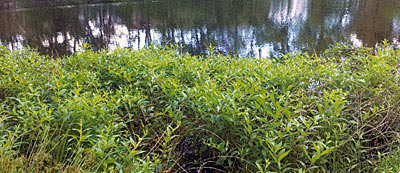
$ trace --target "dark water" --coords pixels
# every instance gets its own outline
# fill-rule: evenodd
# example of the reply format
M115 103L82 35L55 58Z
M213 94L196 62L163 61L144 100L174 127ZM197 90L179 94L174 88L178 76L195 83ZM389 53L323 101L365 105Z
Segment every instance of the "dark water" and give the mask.
M400 0L160 0L160 2L143 2L111 4L103 4L12 10L6 10L0 11L0 41L10 49L20 49L27 46L38 49L41 53L57 56L69 54L80 50L83 43L89 43L93 49L124 47L129 47L135 49L141 48L151 43L163 45L173 43L184 45L186 51L195 54L200 54L206 52L208 45L213 44L218 51L242 56L269 57L282 53L303 51L318 52L337 42L347 42L355 45L373 46L384 39L397 40L400 35Z

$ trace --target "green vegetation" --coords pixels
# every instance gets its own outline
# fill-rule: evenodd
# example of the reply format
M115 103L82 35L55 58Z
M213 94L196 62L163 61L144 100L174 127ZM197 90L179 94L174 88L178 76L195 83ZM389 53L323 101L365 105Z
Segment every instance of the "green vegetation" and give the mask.
M14 171L36 172L41 171L108 171L161 172L165 171L180 172L206 171L265 172L348 172L352 171L371 172L395 171L399 170L400 94L400 52L385 44L376 49L359 48L338 45L318 56L304 54L286 55L279 59L262 59L230 57L212 53L208 56L179 55L174 48L148 48L137 51L126 49L96 52L86 50L75 55L58 59L51 59L30 50L8 52L5 47L0 47L0 169L7 172Z

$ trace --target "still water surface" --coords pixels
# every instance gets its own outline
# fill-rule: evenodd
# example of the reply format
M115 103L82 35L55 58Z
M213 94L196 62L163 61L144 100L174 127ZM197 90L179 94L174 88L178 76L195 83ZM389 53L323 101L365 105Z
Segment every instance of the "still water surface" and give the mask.
M80 50L83 43L89 43L94 50L105 48L112 49L118 47L141 48L152 43L162 45L173 43L184 45L185 51L195 54L205 53L209 44L214 45L218 51L241 56L266 57L276 56L282 53L303 51L318 52L327 48L332 44L346 42L356 45L373 46L384 39L397 40L400 36L400 0L395 0L161 0L157 2L141 2L102 4L9 10L0 11L0 41L11 50L29 47L38 49L41 53L53 56L67 55Z

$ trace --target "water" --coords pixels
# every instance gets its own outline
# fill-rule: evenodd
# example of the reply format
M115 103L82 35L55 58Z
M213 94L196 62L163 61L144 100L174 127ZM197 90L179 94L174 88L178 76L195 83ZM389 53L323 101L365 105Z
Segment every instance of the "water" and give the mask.
M359 46L373 46L384 39L397 40L400 35L400 0L394 0L161 0L157 2L148 2L116 3L25 9L0 11L0 41L11 50L29 47L38 49L41 53L56 56L68 55L80 50L82 44L87 43L96 51L103 48L112 49L117 47L142 48L152 43L160 45L171 44L179 44L184 45L184 50L193 54L202 54L207 52L208 45L212 44L217 51L228 54L236 54L240 56L267 57L276 56L282 53L303 51L312 52L319 52L327 48L332 44L345 42Z

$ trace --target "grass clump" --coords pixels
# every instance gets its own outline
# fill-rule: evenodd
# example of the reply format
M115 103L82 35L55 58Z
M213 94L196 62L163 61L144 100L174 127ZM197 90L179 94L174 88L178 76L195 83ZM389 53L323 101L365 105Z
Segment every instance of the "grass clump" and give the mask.
M268 59L239 58L214 54L203 56L180 55L172 48L148 48L137 51L126 49L98 52L86 51L60 59L50 59L30 50L9 52L4 48L0 48L0 169L8 171L79 171L190 172L230 172L234 171L245 172L310 172L393 171L399 169L399 164L392 159L399 155L400 118L399 114L400 88L400 52L383 43L379 49L360 48L338 45L318 56L305 54L287 55L278 60Z

